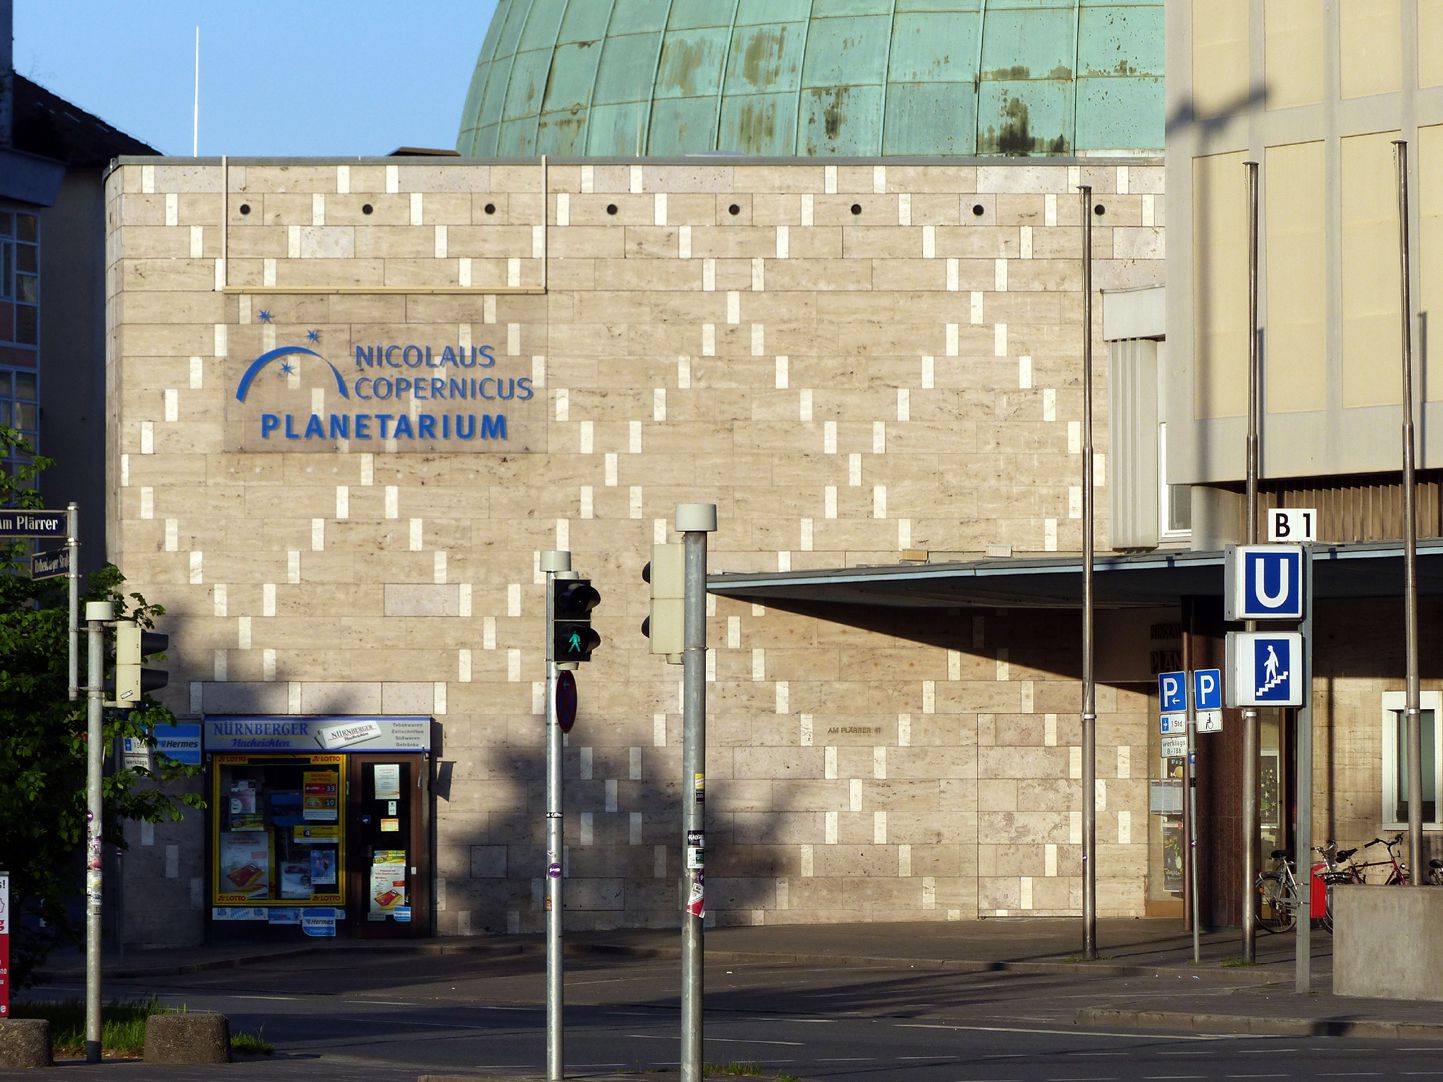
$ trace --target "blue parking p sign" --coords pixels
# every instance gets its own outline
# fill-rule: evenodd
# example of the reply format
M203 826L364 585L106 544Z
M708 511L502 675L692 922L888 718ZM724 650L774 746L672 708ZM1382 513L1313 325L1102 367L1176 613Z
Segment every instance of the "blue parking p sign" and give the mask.
M1197 711L1217 710L1222 708L1222 693L1221 670L1214 668L1193 671L1194 685L1195 707Z
M1225 567L1225 619L1230 621L1247 620L1280 620L1301 621L1303 617L1303 554L1301 545L1260 545L1228 546Z
M1160 713L1186 712L1187 707L1187 684L1185 671L1160 673L1158 677L1159 685Z

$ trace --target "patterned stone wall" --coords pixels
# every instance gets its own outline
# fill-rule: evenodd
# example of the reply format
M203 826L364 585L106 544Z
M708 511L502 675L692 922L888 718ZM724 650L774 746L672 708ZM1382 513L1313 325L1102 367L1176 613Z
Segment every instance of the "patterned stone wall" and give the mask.
M565 548L603 594L594 621L605 642L579 677L582 713L566 747L568 918L576 927L675 923L679 904L680 674L649 655L638 629L648 603L638 572L681 501L718 504L712 571L888 565L923 551L979 554L991 542L1028 554L1081 549L1080 182L1093 184L1096 288L1158 285L1163 269L1161 163L1031 164L738 163L500 164L414 160L364 162L122 163L108 187L110 552L136 588L168 608L172 706L180 713L430 713L440 722L453 782L436 809L439 924L443 934L542 927L544 581L536 552ZM859 627L713 598L709 666L708 916L719 923L974 917L1079 911L1081 814L1076 622L1007 612L871 618ZM376 438L260 449L235 398L246 367L277 346L298 342L349 372L354 349L375 341L494 348L497 373L532 381L533 400L506 404L524 438L422 449ZM1143 687L1099 689L1099 899L1103 914L1141 914L1147 890L1148 703ZM156 918L140 935L158 943L200 935L202 832L193 824L143 838L132 862ZM1099 334L1097 388L1099 537L1106 536L1106 362ZM336 398L290 373L266 385L305 412Z

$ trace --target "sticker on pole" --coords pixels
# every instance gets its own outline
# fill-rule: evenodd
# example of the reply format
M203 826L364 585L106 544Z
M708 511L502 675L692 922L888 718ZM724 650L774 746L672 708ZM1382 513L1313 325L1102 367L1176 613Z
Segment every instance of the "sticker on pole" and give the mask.
M1230 632L1226 638L1227 667L1229 674L1227 697L1230 706L1301 706L1303 702L1303 638L1300 633Z
M690 886L686 910L689 915L699 918L704 917L704 873L698 869L695 874Z

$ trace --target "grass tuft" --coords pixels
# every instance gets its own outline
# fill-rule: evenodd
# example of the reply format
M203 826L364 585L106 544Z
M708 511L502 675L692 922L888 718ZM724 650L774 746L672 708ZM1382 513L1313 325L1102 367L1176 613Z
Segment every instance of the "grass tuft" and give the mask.
M170 1008L162 1006L154 996L146 999L113 1001L102 1005L101 1047L107 1055L123 1057L140 1057L144 1051L146 1020L153 1014L188 1010L185 1006ZM86 1043L85 1001L78 999L20 1001L13 1004L11 1017L49 1020L53 1052L62 1056L83 1054ZM232 1053L272 1055L275 1048L260 1035L234 1031L231 1037Z

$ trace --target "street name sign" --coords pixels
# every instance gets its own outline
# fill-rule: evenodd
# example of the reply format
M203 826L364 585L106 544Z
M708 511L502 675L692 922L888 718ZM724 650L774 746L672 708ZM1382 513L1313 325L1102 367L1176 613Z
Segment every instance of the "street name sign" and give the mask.
M68 511L62 510L0 509L0 537L68 537Z
M1302 634L1295 632L1229 632L1225 638L1228 676L1227 689L1228 706L1302 706L1304 692L1302 675L1304 646Z
M31 579L41 580L66 575L70 570L70 548L59 549L36 552L31 556Z
M1285 620L1297 622L1303 619L1303 594L1302 577L1303 553L1301 545L1259 545L1227 546L1225 570L1224 618L1229 621L1262 620Z

